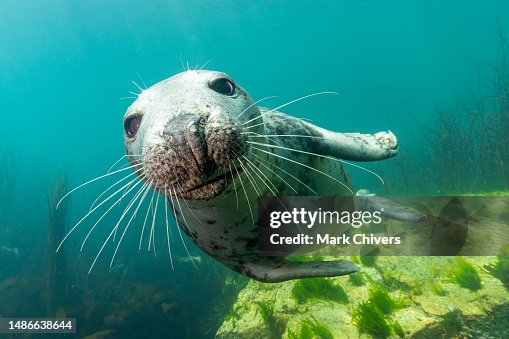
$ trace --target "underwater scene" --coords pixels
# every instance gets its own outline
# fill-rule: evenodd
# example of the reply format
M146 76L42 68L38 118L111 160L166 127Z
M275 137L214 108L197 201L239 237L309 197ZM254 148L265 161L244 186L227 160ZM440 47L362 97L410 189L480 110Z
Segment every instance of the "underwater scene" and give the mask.
M3 109L0 137L0 338L312 338L509 338L509 1L230 1L164 0L142 1L48 1L4 0L0 2L0 102Z

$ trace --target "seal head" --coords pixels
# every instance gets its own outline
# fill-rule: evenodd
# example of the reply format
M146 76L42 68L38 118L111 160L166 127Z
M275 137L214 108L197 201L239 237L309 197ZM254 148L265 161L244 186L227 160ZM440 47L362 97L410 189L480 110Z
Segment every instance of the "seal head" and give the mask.
M233 176L237 168L236 159L246 153L248 146L245 135L241 132L242 122L260 116L260 111L244 89L238 85L225 73L210 71L187 71L162 81L142 92L137 99L128 109L124 117L124 144L131 164L142 163L144 167L144 180L157 190L172 189L179 196L186 199L210 199L218 195L224 190L226 178Z

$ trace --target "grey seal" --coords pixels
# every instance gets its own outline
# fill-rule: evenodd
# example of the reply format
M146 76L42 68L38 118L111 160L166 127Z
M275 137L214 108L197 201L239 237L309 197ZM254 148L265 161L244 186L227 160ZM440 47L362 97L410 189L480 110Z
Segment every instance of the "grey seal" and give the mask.
M340 276L358 271L358 267L346 260L303 262L290 261L284 258L259 256L257 247L258 223L256 209L257 197L265 195L314 195L329 196L353 194L353 183L341 160L358 161L378 161L394 157L398 151L398 141L391 131L370 134L333 132L276 110L260 107L241 86L225 73L205 70L188 70L164 80L144 90L126 111L124 118L124 138L126 154L131 164L143 168L137 173L146 185L166 196L167 203L179 226L198 247L221 263L235 271L259 281L274 282L310 277Z

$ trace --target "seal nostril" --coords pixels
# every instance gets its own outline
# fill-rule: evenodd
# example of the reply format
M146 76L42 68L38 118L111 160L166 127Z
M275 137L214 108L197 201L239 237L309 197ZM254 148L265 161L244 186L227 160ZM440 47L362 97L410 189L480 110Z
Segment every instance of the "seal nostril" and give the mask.
M206 145L204 135L204 126L202 122L205 119L195 114L182 114L172 118L168 123L164 130L164 134L171 140L172 147L179 153L180 157L193 160L197 168L203 171L206 164Z

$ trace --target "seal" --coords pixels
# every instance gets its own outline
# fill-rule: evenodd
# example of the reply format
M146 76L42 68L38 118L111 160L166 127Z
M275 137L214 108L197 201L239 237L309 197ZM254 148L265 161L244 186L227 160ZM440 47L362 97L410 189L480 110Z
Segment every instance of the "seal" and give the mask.
M137 174L145 184L166 197L167 203L179 226L199 248L232 270L262 282L276 282L299 278L347 275L359 270L354 264L346 260L303 262L295 262L279 257L265 257L258 254L258 236L257 197L267 195L320 195L325 196L354 195L352 181L341 160L360 161L377 161L393 157L398 151L397 139L391 131L369 134L333 132L278 111L258 106L244 89L225 73L205 70L189 70L175 75L144 90L127 110L124 117L124 138L126 154L133 168L138 167Z

